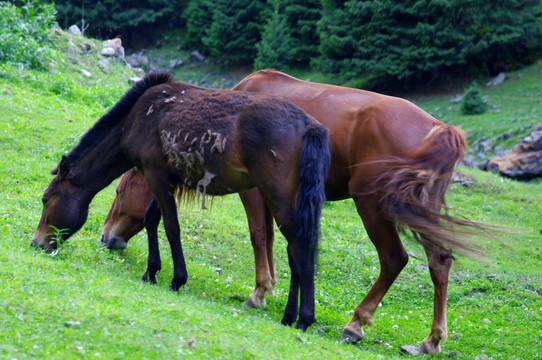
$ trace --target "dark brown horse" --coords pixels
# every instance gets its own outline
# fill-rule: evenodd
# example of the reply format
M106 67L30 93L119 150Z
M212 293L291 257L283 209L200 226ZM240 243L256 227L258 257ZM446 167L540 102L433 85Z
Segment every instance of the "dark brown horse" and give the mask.
M326 184L327 201L353 198L368 235L376 248L380 262L380 275L365 297L356 308L352 318L343 330L343 339L348 342L357 342L365 336L362 326L372 326L374 313L382 299L408 261L408 256L399 238L396 225L400 224L412 230L425 249L434 286L434 315L430 333L418 348L403 347L413 353L440 353L440 341L446 339L447 332L446 309L447 286L453 251L473 254L468 237L476 223L453 218L441 213L445 193L456 163L462 159L466 144L463 132L457 128L444 124L406 100L365 91L302 81L277 71L264 70L248 75L233 90L250 91L280 96L294 103L313 116L330 131L332 160Z
M317 243L319 218L324 196L324 185L330 158L327 130L295 105L275 97L260 94L206 89L179 82L171 82L169 74L150 75L137 84L83 136L78 145L61 160L55 172L55 176L43 195L43 213L32 243L52 252L57 243L52 234L57 229L64 230L61 236L63 241L81 228L87 218L89 204L95 195L123 173L135 166L141 170L153 195L152 205L160 209L173 258L173 277L170 288L176 290L187 281L186 267L182 250L175 195L195 191L202 194L219 195L245 191L257 187L288 242L288 255L291 272L291 287L282 323L291 324L298 318L297 328L305 329L314 322L314 254Z

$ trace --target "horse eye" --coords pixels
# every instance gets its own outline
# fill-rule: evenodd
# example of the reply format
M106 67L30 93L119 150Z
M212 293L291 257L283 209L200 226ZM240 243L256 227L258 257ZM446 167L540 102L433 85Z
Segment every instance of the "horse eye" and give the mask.
M48 198L42 198L42 204L45 206L49 200Z

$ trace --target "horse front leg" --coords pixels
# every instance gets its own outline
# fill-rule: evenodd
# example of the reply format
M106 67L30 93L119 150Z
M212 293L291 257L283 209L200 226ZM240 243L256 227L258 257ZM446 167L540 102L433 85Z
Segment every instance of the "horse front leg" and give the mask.
M273 232L273 219L257 188L239 194L244 207L247 218L251 241L254 253L255 265L255 275L256 285L254 290L243 304L248 307L254 308L258 308L266 306L265 295L268 292L274 294L274 286L276 282L274 265L272 252ZM269 233L271 233L270 244L268 243L269 239Z
M417 348L413 346L404 346L400 349L415 356L421 353L428 354L437 353L441 352L440 342L446 340L447 336L447 318L446 314L447 308L447 295L449 275L453 258L451 254L441 252L428 246L424 246L428 260L429 269L432 281L434 285L434 311L430 334L422 342L421 346Z
M180 238L180 228L178 220L176 203L173 194L173 190L171 186L174 182L167 179L159 172L148 171L149 177L145 177L147 183L157 203L163 218L163 222L167 238L170 246L173 263L173 278L170 285L171 290L176 291L187 282L187 271Z
M149 252L148 255L148 266L142 278L143 282L149 282L152 284L157 284L156 277L157 272L161 270L161 262L158 238L158 228L161 217L161 213L157 203L153 198L145 213L144 220L144 225L147 231L148 245Z

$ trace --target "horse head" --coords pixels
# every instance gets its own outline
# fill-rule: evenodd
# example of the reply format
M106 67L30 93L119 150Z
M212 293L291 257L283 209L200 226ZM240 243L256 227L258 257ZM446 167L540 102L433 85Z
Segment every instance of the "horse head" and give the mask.
M110 249L126 249L128 240L144 228L144 215L147 208L152 199L152 195L146 184L143 176L135 167L127 172L122 176L116 189L116 196L105 221L102 231L101 240L101 244L106 246Z
M88 206L91 201L85 201L81 188L74 184L71 172L71 167L69 159L64 155L57 168L54 172L55 176L45 191L42 200L43 206L42 215L36 231L33 237L32 244L51 252L57 248L59 244L66 240L83 226L88 216Z

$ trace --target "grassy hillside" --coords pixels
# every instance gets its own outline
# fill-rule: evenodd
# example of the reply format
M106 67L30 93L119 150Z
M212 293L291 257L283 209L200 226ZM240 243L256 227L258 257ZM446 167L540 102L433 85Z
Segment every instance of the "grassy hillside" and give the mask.
M406 357L397 351L402 344L418 345L428 333L432 316L432 286L421 247L405 240L408 251L415 255L382 302L367 337L355 346L340 343L340 332L378 274L378 259L351 201L325 203L316 290L318 324L305 333L279 325L287 297L289 273L284 240L277 230L275 250L278 275L277 298L267 298L268 306L259 310L245 309L241 304L252 290L254 279L253 257L242 206L236 195L216 199L210 212L195 207L181 210L182 239L189 273L189 283L176 294L167 290L172 271L168 245L161 229L163 267L156 287L139 281L146 266L147 247L144 232L136 236L125 251L111 252L99 246L100 229L114 194L114 183L93 200L86 225L53 255L29 247L41 214L41 195L51 179L50 171L80 137L126 91L132 73L119 64L113 64L106 70L99 66L95 50L84 55L77 52L75 65L67 58L48 71L29 71L6 65L0 66L0 245L0 324L0 358L18 359L35 358L89 359L102 358L259 358L263 359L320 358L394 359ZM451 184L447 201L474 220L506 225L525 234L507 236L503 243L480 238L476 240L488 256L485 263L459 257L452 269L448 301L449 338L436 358L542 359L542 183L519 183L473 169L459 168L461 174L476 181L470 186ZM449 95L412 98L428 111L477 135L493 137L512 128L518 138L526 134L529 123L541 120L542 66L541 62L514 74L501 87L482 90L500 111L469 117L459 115L457 105L448 105ZM66 35L58 36L59 45L70 43ZM89 79L80 72L81 67L93 74ZM89 40L92 50L100 45Z

